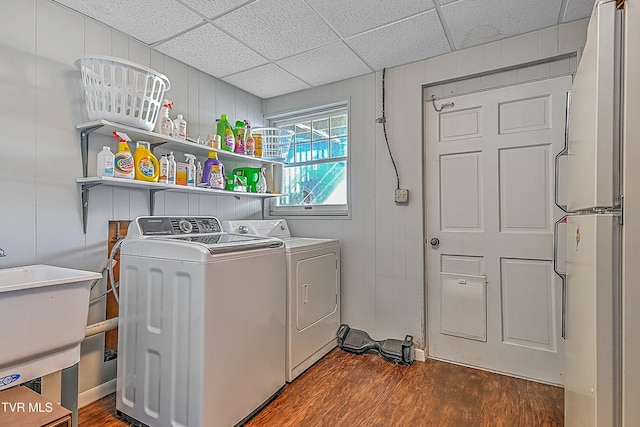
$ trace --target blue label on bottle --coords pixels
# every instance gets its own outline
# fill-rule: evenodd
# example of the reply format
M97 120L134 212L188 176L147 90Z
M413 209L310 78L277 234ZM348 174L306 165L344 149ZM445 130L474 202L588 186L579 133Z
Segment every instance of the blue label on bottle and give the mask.
M0 379L0 386L6 386L16 381L20 378L20 374L11 374L13 375L8 375L1 378Z
M146 157L143 157L140 161L138 165L140 173L145 176L150 177L150 178L154 176L155 170L154 171L154 166L150 159Z

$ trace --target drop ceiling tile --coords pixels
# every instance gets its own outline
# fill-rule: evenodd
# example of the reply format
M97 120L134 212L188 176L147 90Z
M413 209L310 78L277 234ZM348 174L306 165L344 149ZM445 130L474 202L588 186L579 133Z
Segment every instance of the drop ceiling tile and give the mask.
M451 51L437 14L435 11L430 11L409 19L358 35L345 41L350 48L371 67L375 70L409 63L443 54Z
M308 4L319 14L343 37L349 37L426 11L434 8L434 0L402 0L398 1L378 0L307 0Z
M594 7L595 0L567 0L567 5L562 21L564 23L585 18L586 17L590 17Z
M155 49L206 73L219 78L264 64L267 60L209 23L197 28L156 46Z
M66 6L148 44L152 44L192 27L202 22L202 18L182 5L172 0L112 0L108 1L100 0L56 0L57 2Z
M310 85L315 86L346 79L357 76L369 73L373 71L341 41L331 44L278 61L277 64L292 74Z
M192 8L204 16L210 19L218 16L224 13L231 11L248 2L247 0L218 0L214 1L208 0L177 0L180 2Z
M217 26L246 44L251 48L271 60L277 60L321 46L337 40L339 36L302 0L261 0L247 5L217 19L212 22Z
M221 79L230 84L264 99L309 88L310 86L274 64L270 63L250 70L241 72Z
M534 2L530 0L511 0L507 1L495 0L462 0L441 6L442 12L454 42L457 49L473 46L556 25L560 11L562 1L554 0L538 0Z

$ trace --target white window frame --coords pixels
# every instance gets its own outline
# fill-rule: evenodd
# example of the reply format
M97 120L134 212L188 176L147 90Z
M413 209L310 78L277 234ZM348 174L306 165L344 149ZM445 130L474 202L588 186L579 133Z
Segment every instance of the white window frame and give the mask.
M302 217L309 218L327 219L332 218L341 219L350 218L350 174L351 132L350 105L348 101L335 103L302 110L297 110L286 113L264 117L270 126L281 126L284 124L298 122L305 120L311 120L317 117L341 110L345 111L347 115L347 152L345 157L326 159L316 162L311 162L299 163L299 165L327 162L344 159L347 168L346 179L346 194L347 200L346 204L332 205L279 206L276 198L269 199L265 206L265 216L271 217L288 218L298 218Z

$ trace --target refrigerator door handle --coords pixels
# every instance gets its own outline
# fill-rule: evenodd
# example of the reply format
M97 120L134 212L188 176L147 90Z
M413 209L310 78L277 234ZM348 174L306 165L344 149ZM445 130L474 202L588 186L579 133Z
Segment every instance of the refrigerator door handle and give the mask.
M560 157L568 155L569 127L570 122L571 102L571 91L568 90L566 100L566 117L565 124L564 147L555 157L555 164L554 171L555 175L554 180L555 187L554 194L554 201L555 205L565 213L568 213L567 205L561 205L559 201L559 179L560 171L559 173L560 164Z
M562 282L562 296L561 327L561 334L563 339L566 339L566 311L567 303L566 280L566 273L559 271L557 263L558 257L558 228L560 224L567 222L568 215L567 214L554 223L553 243L553 267L555 274L559 276Z

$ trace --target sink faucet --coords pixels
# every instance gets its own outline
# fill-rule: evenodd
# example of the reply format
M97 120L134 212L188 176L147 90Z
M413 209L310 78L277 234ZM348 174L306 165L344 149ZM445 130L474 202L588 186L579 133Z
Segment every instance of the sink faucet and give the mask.
M5 251L1 248L0 249L0 257L5 257L7 255Z

